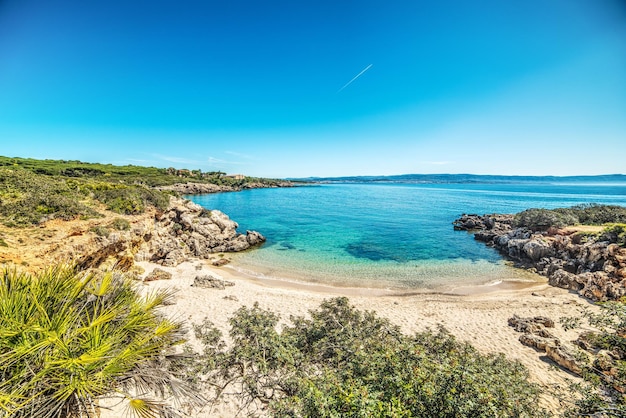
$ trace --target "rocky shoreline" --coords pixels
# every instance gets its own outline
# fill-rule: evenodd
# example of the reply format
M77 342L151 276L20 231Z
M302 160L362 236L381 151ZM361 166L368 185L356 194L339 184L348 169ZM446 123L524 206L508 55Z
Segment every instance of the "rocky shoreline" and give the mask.
M475 239L495 248L508 259L514 261L516 266L535 272L547 277L550 285L572 290L593 301L616 300L626 295L626 248L606 240L602 240L570 230L552 228L544 232L536 232L524 227L519 228L514 226L513 215L494 214L486 215L464 214L453 223L455 230L472 232Z
M236 231L238 224L230 219L227 215L217 210L207 210L188 200L172 197L167 210L153 214L133 223L132 228L126 231L116 231L106 236L97 236L88 242L77 246L70 246L67 258L76 260L81 267L88 268L98 267L108 261L114 262L117 267L123 270L130 270L136 261L148 261L170 267L176 266L192 258L207 259L217 266L229 262L222 253L244 251L265 242L265 237L256 231L246 231L245 235Z
M249 189L268 188L281 188L296 187L300 185L289 181L278 180L271 183L253 182L246 183L242 185L237 186L210 184L212 183L199 183L193 182L179 183L167 186L163 186L155 187L156 190L165 191L170 191L185 195L206 194L224 192L235 192Z

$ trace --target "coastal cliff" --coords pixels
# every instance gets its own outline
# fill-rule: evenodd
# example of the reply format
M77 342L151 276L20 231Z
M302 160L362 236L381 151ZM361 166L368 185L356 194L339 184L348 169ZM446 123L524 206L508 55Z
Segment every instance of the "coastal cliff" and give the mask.
M0 261L20 264L34 271L42 267L61 261L75 262L84 269L115 265L119 269L127 271L132 269L136 261L150 261L166 266L175 266L191 258L206 259L218 266L228 262L223 253L244 251L265 242L265 237L256 231L248 231L244 234L236 232L239 225L222 212L215 210L209 211L188 200L171 197L167 208L163 210L152 208L141 215L124 215L104 213L102 218L66 221L55 219L42 224L35 228L13 229L3 228L4 245L0 246Z
M626 248L612 241L610 236L587 234L581 233L574 228L550 228L545 231L537 232L525 227L514 227L514 215L493 214L489 215L464 214L454 222L454 229L472 232L475 239L495 248L507 258L515 262L517 267L525 268L548 277L550 285L575 291L587 298L596 301L616 300L626 295Z
M248 231L244 235L236 231L238 224L230 219L227 215L217 210L209 211L190 201L171 197L169 208L162 212L156 212L153 218L136 223L132 229L123 233L113 233L106 237L103 236L93 240L91 245L83 249L83 254L78 260L79 264L88 267L96 267L110 257L117 260L122 269L132 266L131 258L136 261L150 261L166 266L175 266L185 261L191 257L205 259L209 259L217 253L244 251L265 241L265 237L255 231ZM219 259L213 261L218 263Z

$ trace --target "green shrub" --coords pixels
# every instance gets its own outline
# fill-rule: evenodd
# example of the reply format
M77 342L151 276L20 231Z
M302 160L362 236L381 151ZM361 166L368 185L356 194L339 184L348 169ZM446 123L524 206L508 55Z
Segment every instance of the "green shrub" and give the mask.
M8 169L0 168L0 189L3 197L0 201L0 215L4 224L12 226L24 226L37 224L50 219L57 218L67 220L83 217L95 217L100 215L82 202L83 197L74 190L70 189L65 182L50 177L37 175L22 169Z
M528 209L515 215L514 220L514 225L520 227L526 227L535 231L545 231L551 227L555 227L559 228L578 223L578 218L568 212L543 209Z
M598 368L598 363L590 364L583 374L587 385L578 385L573 388L577 396L573 396L574 404L564 415L570 417L588 416L607 417L626 417L626 398L623 393L626 386L626 305L623 300L601 303L599 312L595 313L585 309L581 317L560 318L565 330L574 328L585 322L594 327L594 331L586 331L584 339L590 346L591 351L601 349L611 353L611 363L609 367Z
M94 197L108 206L107 209L117 213L129 215L143 213L147 207L152 206L163 210L169 205L169 196L165 193L138 185L127 186L123 185L113 185L94 191Z
M579 224L588 225L602 225L608 223L626 223L626 207L614 205L584 204L575 206L568 208L546 209L540 209L534 208L523 211L515 215L514 222L515 226L522 227L526 227L536 231L544 231L552 227L561 228L567 226Z
M443 329L407 336L385 319L379 318L373 312L360 311L349 305L347 298L337 298L323 302L320 308L310 312L310 318L296 317L279 333L277 329L279 316L256 305L239 309L230 320L232 349L221 351L216 330L205 322L197 335L207 341L204 357L212 365L203 370L212 386L223 387L225 381L237 388L242 406L267 405L274 417L542 417L546 413L537 406L539 386L528 382L528 372L520 363L507 360L501 355L482 355L468 344L459 342Z
M120 218L116 218L108 225L112 228L116 230L122 231L129 230L130 228L130 223L126 219Z
M612 243L616 243L622 246L626 246L626 224L615 224L607 226L604 230L599 233L598 239L602 241L608 241Z
M626 223L626 207L614 205L585 204L583 205L578 205L570 208L575 211L581 224L592 225L602 225L606 223Z
M111 232L107 227L103 226L97 226L90 228L90 232L91 231L97 234L96 235L104 237L108 237L109 236Z
M69 267L57 267L33 276L6 269L0 273L0 387L0 417L96 417L97 397L105 395L122 398L136 417L176 416L173 410L153 397L169 393L184 398L198 399L181 384L176 372L177 357L172 355L170 347L181 342L181 325L161 316L156 310L169 299L171 294L159 292L143 298L135 291L131 282L117 273L109 273L99 276L81 274Z

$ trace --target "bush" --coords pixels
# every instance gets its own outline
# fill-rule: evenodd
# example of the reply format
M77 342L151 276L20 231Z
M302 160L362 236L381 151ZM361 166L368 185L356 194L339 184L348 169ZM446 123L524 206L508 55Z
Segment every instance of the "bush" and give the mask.
M68 187L66 183L46 176L39 176L23 169L0 169L0 214L3 218L3 223L10 226L25 226L37 224L53 218L59 218L65 220L70 220L79 217L91 217L100 216L97 212L82 203L83 197Z
M596 225L600 225L608 223L626 223L626 208L621 206L613 205L586 204L584 205L578 205L570 208L575 211L581 224Z
M601 310L597 313L593 313L588 310L583 311L582 317L568 318L560 318L565 329L576 328L584 321L593 326L594 330L585 333L583 338L591 351L604 350L610 354L609 362L597 360L588 366L583 375L587 385L579 385L574 388L578 395L573 407L566 412L566 416L576 417L583 416L612 417L626 417L626 398L623 393L626 386L626 304L622 301L600 303Z
M569 212L544 209L528 209L515 215L514 221L514 225L518 227L526 227L535 231L545 231L552 227L561 228L569 225L573 225L579 222L578 218Z
M540 209L534 208L523 211L515 215L514 221L514 225L518 227L526 227L535 231L544 231L552 227L561 228L567 226L579 224L588 225L602 225L608 223L626 223L626 207L614 205L584 204L574 206L569 208L545 209Z
M114 229L117 230L122 231L129 230L130 228L130 223L126 219L120 218L116 218L111 222L109 226Z
M96 417L97 397L107 395L123 398L134 415L142 417L175 416L175 411L150 397L167 393L198 400L178 379L175 369L178 360L170 351L172 346L181 342L181 324L166 319L157 313L157 308L168 301L171 294L160 292L144 298L138 295L130 282L117 273L107 273L100 276L82 274L69 267L56 267L34 276L6 269L0 273L0 411L0 417Z
M137 185L130 186L122 185L115 185L99 188L94 191L94 197L100 201L107 205L107 209L117 213L129 215L143 213L147 207L152 206L162 210L168 206L169 202L169 196L162 192Z
M371 312L355 310L345 298L336 298L322 303L319 309L310 312L310 320L303 317L291 318L291 325L285 326L282 332L277 331L278 316L255 305L251 308L243 307L232 316L230 334L233 344L231 350L219 351L215 328L203 323L199 335L208 341L205 358L214 363L204 371L211 385L224 389L229 385L238 389L242 405L250 410L259 405L266 405L275 417L462 417L469 416L492 417L544 417L544 411L537 407L538 386L528 382L528 373L520 363L507 360L501 355L482 355L468 344L458 342L443 329L406 336L395 326Z
M616 243L622 246L626 246L626 224L614 224L608 226L602 231L600 233L598 239L602 241L608 241L612 243Z
M96 235L104 237L108 237L109 236L111 231L106 227L102 226L95 226L90 229L90 231L94 232Z

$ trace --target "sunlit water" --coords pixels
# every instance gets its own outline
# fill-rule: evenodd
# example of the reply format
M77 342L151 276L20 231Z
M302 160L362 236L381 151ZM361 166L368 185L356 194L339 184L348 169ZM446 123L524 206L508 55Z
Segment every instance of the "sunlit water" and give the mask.
M233 267L257 276L343 286L400 289L442 289L510 281L537 280L534 276L508 266L496 251L473 239L470 234L453 230L452 222L463 213L514 213L532 207L550 208L570 206L583 203L597 203L626 205L626 184L564 184L528 183L521 184L340 184L278 189L256 189L233 193L187 196L192 200L208 209L217 209L226 213L240 225L239 231L244 233L249 229L259 231L267 237L267 241L261 248L236 255Z

